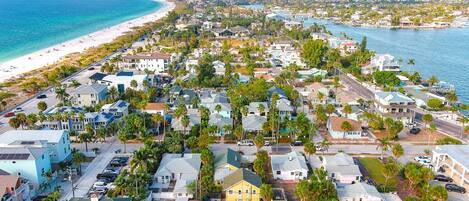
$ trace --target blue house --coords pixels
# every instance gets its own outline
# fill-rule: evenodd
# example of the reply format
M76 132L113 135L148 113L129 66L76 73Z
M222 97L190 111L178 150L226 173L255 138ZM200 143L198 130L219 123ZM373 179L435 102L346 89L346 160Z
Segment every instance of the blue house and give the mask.
M8 172L10 175L19 176L27 180L36 188L47 180L43 174L51 170L51 159L48 153L48 149L43 147L0 147L0 166L2 170Z

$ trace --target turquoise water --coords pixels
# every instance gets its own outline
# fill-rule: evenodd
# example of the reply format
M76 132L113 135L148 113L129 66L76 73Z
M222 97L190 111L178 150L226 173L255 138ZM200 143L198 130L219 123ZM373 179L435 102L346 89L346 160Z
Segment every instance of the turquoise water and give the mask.
M113 25L148 14L160 8L162 3L149 0L0 0L0 62L21 56L53 45L62 42L88 34Z
M304 22L305 26L311 25L315 22L319 24L323 24L332 32L336 35L343 33L360 42L363 36L367 37L368 48L374 50L378 53L389 53L404 60L402 65L404 70L420 72L425 79L432 75L436 75L439 79L455 85L460 100L468 104L469 100L469 28L429 29L419 30L401 29L393 30L389 29L371 28L355 27L340 25L324 20L309 19ZM415 59L417 65L413 66L406 65L409 58Z

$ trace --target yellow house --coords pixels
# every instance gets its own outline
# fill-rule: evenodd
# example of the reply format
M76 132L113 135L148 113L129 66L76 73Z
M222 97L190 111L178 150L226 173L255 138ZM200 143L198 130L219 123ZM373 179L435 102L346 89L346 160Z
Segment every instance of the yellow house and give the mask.
M226 201L260 201L260 194L261 178L257 175L251 171L246 169L240 168L224 178L223 187L226 197Z

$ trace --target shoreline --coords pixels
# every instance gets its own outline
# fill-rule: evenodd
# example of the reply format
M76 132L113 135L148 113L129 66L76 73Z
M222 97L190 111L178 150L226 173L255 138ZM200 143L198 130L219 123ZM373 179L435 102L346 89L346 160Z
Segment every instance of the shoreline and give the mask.
M55 63L70 54L75 53L79 53L89 48L113 41L116 38L128 32L133 30L134 27L138 27L150 22L155 21L167 15L170 11L174 9L176 5L172 2L161 0L153 0L162 4L161 8L149 14L111 26L64 42L56 44L22 56L0 63L0 83L12 78L17 78L23 74Z
M421 25L417 26L413 25L405 26L400 25L396 26L389 25L378 25L363 23L358 23L348 22L338 21L333 19L327 18L323 18L312 16L312 19L329 21L336 24L341 25L353 27L373 28L384 29L420 29L424 30L433 29L440 29L461 28L466 28L469 20L469 17L465 17L453 22L448 25L444 26L440 25Z

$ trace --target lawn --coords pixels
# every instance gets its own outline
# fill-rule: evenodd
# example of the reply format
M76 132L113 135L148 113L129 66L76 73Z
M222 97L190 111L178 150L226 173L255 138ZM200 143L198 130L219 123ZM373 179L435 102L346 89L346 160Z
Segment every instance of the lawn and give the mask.
M359 160L364 167L367 171L368 172L368 176L372 178L375 183L379 186L384 186L385 184L385 176L384 178L382 171L383 173L384 166L379 159L370 157L366 157L368 158L360 158ZM397 182L397 178L391 178L388 180L388 184L386 188L386 191L394 191L396 188ZM379 191L383 190L384 189L378 188ZM363 176L367 176L366 174Z

